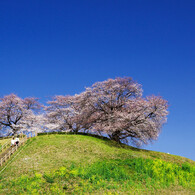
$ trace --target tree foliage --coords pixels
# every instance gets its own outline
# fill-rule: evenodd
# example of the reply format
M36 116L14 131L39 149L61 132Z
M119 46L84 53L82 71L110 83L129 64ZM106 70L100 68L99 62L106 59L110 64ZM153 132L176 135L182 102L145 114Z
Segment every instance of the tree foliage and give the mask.
M103 135L117 142L132 142L137 145L146 144L151 141L157 139L163 124L167 121L168 107L168 102L161 97L152 95L152 96L143 97L142 94L143 91L141 85L135 82L131 77L123 78L109 79L105 81L96 83L89 87L82 93L71 96L65 96L61 95L55 96L49 101L42 114L36 114L36 110L41 108L36 98L28 98L22 99L13 94L4 97L0 99L0 128L10 129L14 133L22 129L40 129L47 130L70 131L76 133L81 131Z
M32 126L35 121L36 117L35 112L42 106L38 103L37 98L31 98L33 97L23 99L14 94L10 94L10 95L5 96L2 98L0 98L0 125L1 129L7 130L10 134L15 134L22 129L28 129Z
M49 102L50 105L47 110L48 112L48 118L55 124L59 124L59 129L70 130L75 132L87 130L91 132L105 135L118 142L126 142L131 141L137 145L146 144L150 141L157 139L162 126L166 121L167 112L168 105L167 101L158 96L154 96L142 97L142 90L141 85L129 78L118 78L114 79L109 79L105 81L96 83L90 87L86 88L84 92L78 95L72 96L56 96L53 101Z
M56 96L54 97L53 97L52 101L48 101L49 106L45 109L47 114L46 115L48 122L47 126L56 129L63 131L71 131L76 133L81 129L80 124L77 119L78 114L80 114L80 113L77 109L75 100L75 96Z
M86 91L81 94L81 104L85 105L84 112L80 115L86 115L86 119L83 123L87 123L92 131L94 131L105 134L105 133L113 140L118 142L131 140L138 145L143 144L141 143L147 144L149 141L157 139L160 132L162 126L166 121L166 117L168 113L167 109L168 105L167 101L158 96L149 96L145 98L142 97L142 90L141 85L134 81L130 78L117 78L115 79L109 79L105 81L96 83L90 87L86 89Z

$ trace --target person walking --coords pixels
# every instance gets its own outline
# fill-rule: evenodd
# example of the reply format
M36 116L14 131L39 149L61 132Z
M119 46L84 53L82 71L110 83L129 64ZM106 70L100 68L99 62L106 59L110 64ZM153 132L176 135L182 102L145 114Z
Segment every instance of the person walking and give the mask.
M11 146L14 146L15 145L15 141L14 137L12 137L11 144Z
M15 140L16 145L18 146L19 144L19 136L17 136Z

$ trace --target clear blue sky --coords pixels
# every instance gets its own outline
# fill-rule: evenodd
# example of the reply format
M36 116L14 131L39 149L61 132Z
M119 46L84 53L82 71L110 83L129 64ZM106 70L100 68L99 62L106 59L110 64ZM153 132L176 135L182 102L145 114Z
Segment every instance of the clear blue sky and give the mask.
M95 82L117 77L131 77L143 86L144 96L153 94L160 95L169 101L170 106L167 124L163 128L159 140L144 148L188 157L195 160L195 43L195 0L166 0L162 1L150 0L83 0L77 1L55 0L8 0L0 2L0 97L14 92L21 97L34 96L39 97L43 103L52 95L71 95L82 92L84 88L91 85Z

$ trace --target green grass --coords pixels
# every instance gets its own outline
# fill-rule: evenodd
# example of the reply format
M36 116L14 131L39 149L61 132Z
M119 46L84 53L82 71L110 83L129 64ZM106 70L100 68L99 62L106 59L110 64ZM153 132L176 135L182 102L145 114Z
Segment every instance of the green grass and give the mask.
M4 139L0 140L0 145L2 145L6 143L6 142L10 142L11 144L11 138L6 138L8 139Z
M120 145L114 142L93 137L81 135L45 135L33 138L23 147L18 150L19 154L14 154L12 158L15 158L0 175L0 194L88 194L92 193L101 194L171 194L172 192L180 194L191 194L195 193L195 162L186 158L158 152L143 150L124 145Z
M1 152L2 145L3 145L8 142L10 145L11 143L11 138L6 138L8 139L1 139L0 142L0 155L2 151Z

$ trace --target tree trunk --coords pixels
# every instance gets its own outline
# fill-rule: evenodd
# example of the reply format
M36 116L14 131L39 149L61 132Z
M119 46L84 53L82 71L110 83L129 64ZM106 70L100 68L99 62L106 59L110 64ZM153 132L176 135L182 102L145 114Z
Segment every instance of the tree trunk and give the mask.
M117 143L121 143L120 140L120 131L119 130L114 132L110 135L111 140L113 140L117 142Z

